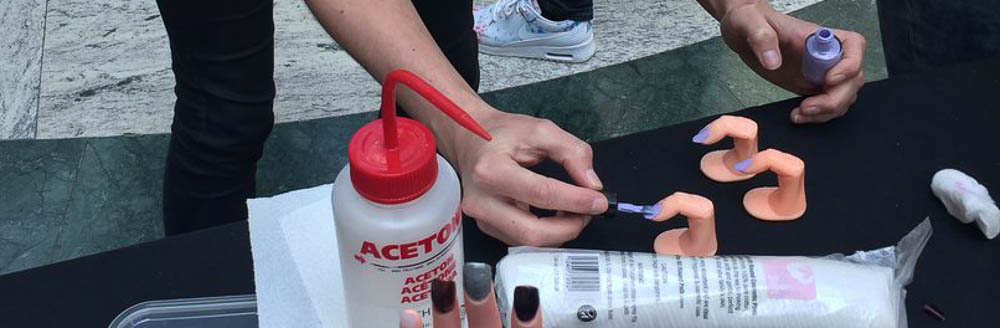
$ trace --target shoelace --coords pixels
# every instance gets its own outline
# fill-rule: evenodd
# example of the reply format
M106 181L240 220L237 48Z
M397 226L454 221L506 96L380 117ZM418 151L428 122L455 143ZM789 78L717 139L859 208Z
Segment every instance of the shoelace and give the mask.
M518 4L523 0L500 0L493 6L492 10L493 20L498 21L512 14L519 9Z

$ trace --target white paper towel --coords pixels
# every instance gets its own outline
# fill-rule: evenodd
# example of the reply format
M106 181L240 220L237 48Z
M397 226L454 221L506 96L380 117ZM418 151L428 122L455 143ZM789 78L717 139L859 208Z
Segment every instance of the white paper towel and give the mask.
M330 199L331 185L323 185L317 187L290 192L272 197L248 200L250 234L258 308L259 327L346 327L346 316L343 311L344 299L336 236Z

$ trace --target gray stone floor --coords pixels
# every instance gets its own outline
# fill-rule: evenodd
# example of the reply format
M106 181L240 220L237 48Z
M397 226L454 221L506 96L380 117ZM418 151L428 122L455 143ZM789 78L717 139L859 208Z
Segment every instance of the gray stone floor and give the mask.
M42 139L160 133L167 133L172 115L173 94L167 40L155 1L65 0L13 0L0 2L0 28L14 32L1 34L0 67L0 105L0 139ZM594 27L599 49L594 58L583 65L481 55L483 92L487 92L565 76L636 59L705 40L718 35L718 24L693 0L596 0ZM276 45L275 77L278 91L275 107L277 122L286 122L343 115L377 109L378 84L325 34L301 0L276 0L275 5ZM770 0L781 12L795 10L821 0ZM476 0L480 5L494 0Z

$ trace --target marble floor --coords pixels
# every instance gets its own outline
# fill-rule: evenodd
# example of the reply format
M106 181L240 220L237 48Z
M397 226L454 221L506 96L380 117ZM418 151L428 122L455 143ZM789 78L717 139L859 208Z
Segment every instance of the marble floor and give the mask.
M163 118L156 114L111 110L124 103L128 95L150 95L144 91L157 77L157 65L147 64L118 68L126 74L107 71L112 65L85 62L87 56L110 56L91 51L63 69L77 69L73 76L50 67L18 66L18 79L1 79L5 115L38 116L27 124L0 115L0 131L9 139L37 140L0 140L0 273L11 272L104 251L162 237L160 193L167 136L147 124ZM661 45L656 52L604 64L585 68L570 65L562 76L538 81L526 76L506 77L526 85L495 86L482 97L498 108L551 119L575 135L591 142L789 98L794 95L772 86L754 74L718 38L707 35L704 40L668 49ZM337 172L346 162L346 141L356 128L375 117L375 113L343 111L291 118L276 127L267 143L258 174L258 195L265 196L331 182ZM794 11L792 15L826 25L856 30L869 40L864 69L869 81L887 77L874 0L828 0ZM15 84L30 90L30 70L44 79L56 76L64 95L45 91L47 84L41 83L42 100L36 112L24 104L13 111L9 94ZM75 15L98 22L92 13L52 8L75 0L49 0L24 13L47 12L50 20L40 30L62 29L53 15ZM98 79L108 87L87 93L104 100L84 106L61 98L95 87L77 79ZM0 4L0 24L25 25L27 16L2 10L7 3ZM52 52L47 38L42 63L51 63L51 57L73 58L72 51ZM136 130L123 129L100 115L116 115L136 126ZM61 114L43 113L54 109L45 106L61 102L67 106ZM141 4L118 3L120 10L140 11ZM128 57L126 49L108 43L119 57ZM128 32L136 37L162 27L148 24L149 30ZM161 106L152 95L140 108ZM136 21L156 21L155 13L145 17L137 14ZM144 76L119 86L120 80L129 76ZM68 37L60 36L52 43L69 45ZM2 61L5 76L11 61ZM126 32L120 27L107 37ZM93 5L78 1L79 9ZM650 47L662 40L646 40ZM12 24L8 17L24 20ZM10 52L12 48L4 46L0 51Z
M0 92L3 108L0 118L0 139L42 139L168 133L174 97L167 39L155 1L65 0L19 0L0 2L3 29L17 33L0 35L5 47L0 50L0 58L13 58L0 64ZM592 60L580 65L482 55L482 91L487 92L569 75L632 60L708 39L719 34L717 24L694 0L595 0L595 37L599 50ZM278 123L352 114L377 109L379 87L359 65L326 34L312 16L302 0L276 0L275 5L275 77L278 91L274 109ZM821 0L771 0L776 9L787 12L815 3ZM476 0L478 4L490 3L496 0Z

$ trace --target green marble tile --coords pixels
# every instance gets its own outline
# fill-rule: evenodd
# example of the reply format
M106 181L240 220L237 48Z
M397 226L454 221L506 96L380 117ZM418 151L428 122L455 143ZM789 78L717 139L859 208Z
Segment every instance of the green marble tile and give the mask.
M163 160L166 148L166 136L155 136L13 142L0 144L0 153L4 154L0 166L0 184L6 189L16 186L19 192L0 192L0 207L7 209L0 216L0 272L10 272L112 249L162 237L160 198L162 182Z
M24 140L0 143L0 207L0 248L0 272L9 272L48 263L48 254L55 239L52 229L65 223L64 216L76 184L79 163L83 150L83 142L69 140L45 141Z
M265 145L264 155L258 165L257 184L258 196L269 196L289 191L333 182L340 169L347 163L347 144L354 132L364 124L376 118L377 113L362 113L333 118L322 119L277 125Z
M594 141L685 121L711 113L739 110L742 106L738 99L730 93L722 83L712 77L711 70L696 59L702 55L685 47L673 51L587 72L521 87L484 94L484 99L495 107L511 112L527 114L552 120L571 133L587 141Z
M77 185L73 192L65 214L65 224L55 228L57 239L51 250L50 261L54 262L161 238L163 237L161 197L163 169L168 140L164 134L138 137L124 137L89 139L85 146L78 171Z

